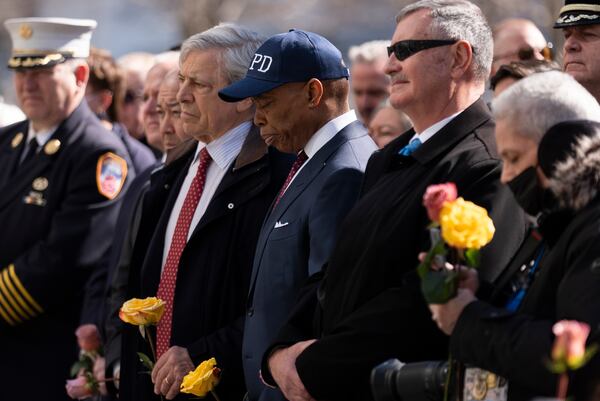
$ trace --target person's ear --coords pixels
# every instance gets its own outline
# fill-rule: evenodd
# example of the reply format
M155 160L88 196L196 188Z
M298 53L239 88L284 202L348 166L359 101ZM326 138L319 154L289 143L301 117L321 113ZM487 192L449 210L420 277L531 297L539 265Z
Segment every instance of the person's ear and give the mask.
M324 91L322 82L315 78L310 79L305 86L306 90L307 102L310 109L315 108L319 106L323 97L323 91Z
M247 111L251 109L254 105L252 99L253 98L247 98L240 101L236 102L236 111L240 113L246 112Z
M81 64L77 66L76 65L74 72L75 77L77 86L80 87L85 87L88 81L89 75L89 68L87 65Z
M473 50L470 44L466 41L460 40L452 46L453 51L452 53L451 74L453 78L458 79L462 77L469 69L473 61Z

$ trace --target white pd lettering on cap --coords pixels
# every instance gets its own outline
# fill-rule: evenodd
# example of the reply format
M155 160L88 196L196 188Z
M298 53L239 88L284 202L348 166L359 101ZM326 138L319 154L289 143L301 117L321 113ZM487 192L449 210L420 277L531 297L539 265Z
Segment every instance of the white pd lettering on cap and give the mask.
M258 64L260 64L257 69L258 72L262 72L263 73L267 72L270 68L272 63L272 57L270 56L260 54L256 53L249 69L250 70L254 70L254 66Z

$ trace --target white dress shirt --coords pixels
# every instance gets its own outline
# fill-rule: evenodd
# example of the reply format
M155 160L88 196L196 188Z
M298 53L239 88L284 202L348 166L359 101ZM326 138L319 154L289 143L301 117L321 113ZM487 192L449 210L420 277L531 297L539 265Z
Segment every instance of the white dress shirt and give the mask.
M409 142L410 143L413 139L418 138L421 142L423 144L432 137L461 113L464 110L462 110L450 116L443 119L424 130L420 133L415 133Z
M307 159L298 170L290 182L286 189L290 187L293 181L312 157L340 131L353 122L357 120L356 114L354 110L351 110L331 120L321 127L309 140L303 149L307 156Z
M38 144L38 148L37 152L47 143L50 138L54 133L58 127L58 125L54 126L47 130L35 131L30 121L28 127L27 141L25 142L26 146L30 143L31 139L35 138ZM25 150L21 155L21 161L24 157L27 152L27 148Z
M200 142L197 147L192 164L190 166L170 215L165 234L165 238L163 251L162 266L161 270L164 268L175 230L177 221L193 179L196 175L199 165L199 154L202 148L206 147L211 159L207 172L203 191L191 222L187 238L189 239L198 223L206 211L211 200L221 181L240 152L247 135L252 125L251 121L247 121L232 129L219 138L206 145Z

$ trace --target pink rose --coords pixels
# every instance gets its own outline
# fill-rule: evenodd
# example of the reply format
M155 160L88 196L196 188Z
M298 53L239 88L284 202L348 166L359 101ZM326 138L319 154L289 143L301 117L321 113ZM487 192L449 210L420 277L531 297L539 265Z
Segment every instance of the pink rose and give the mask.
M80 349L87 352L96 351L100 348L101 344L101 340L99 332L95 324L86 324L78 327L75 333Z
M563 320L553 325L553 332L555 336L552 352L552 358L555 362L563 360L570 369L577 369L583 363L585 354L585 345L591 328L588 324L576 321Z
M423 205L426 207L428 216L432 221L439 222L439 214L445 202L453 202L457 197L457 189L455 183L444 183L446 184L431 185L427 188L423 198Z
M93 393L88 385L87 380L85 376L79 376L72 380L67 380L66 385L66 390L69 396L73 399L82 399L90 397Z

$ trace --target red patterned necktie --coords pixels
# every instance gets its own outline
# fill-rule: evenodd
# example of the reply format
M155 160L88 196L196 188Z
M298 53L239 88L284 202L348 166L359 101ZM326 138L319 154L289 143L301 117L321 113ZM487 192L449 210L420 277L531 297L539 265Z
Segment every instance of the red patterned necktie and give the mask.
M300 168L308 158L303 149L298 155L295 161L292 166L290 171L279 193L273 206L273 209L278 204L287 189L293 178Z
M195 212L203 191L205 183L207 170L211 160L206 147L200 151L199 158L199 164L197 172L186 195L184 202L179 214L163 271L160 280L157 293L157 297L161 299L165 302L165 311L157 327L157 358L167 351L170 345L172 322L174 297L178 268L181 255L187 242L190 226Z

